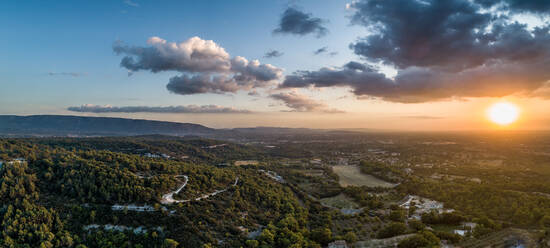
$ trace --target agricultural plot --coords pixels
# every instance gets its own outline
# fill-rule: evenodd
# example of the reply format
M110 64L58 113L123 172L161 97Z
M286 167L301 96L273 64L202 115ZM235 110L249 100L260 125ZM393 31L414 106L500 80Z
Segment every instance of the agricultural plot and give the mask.
M340 209L355 209L359 207L360 206L351 199L343 194L339 194L339 195L332 197L324 198L320 199L320 202L324 205Z
M353 186L381 187L390 188L395 187L396 185L377 178L371 175L361 173L360 168L356 166L333 166L332 168L335 173L339 176L339 183L342 187Z

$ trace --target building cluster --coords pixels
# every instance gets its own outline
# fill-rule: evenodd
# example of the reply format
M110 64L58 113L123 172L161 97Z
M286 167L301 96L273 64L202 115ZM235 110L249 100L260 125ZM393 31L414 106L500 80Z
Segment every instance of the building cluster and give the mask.
M420 220L422 214L432 212L430 211L435 211L439 213L452 212L455 210L451 209L445 209L443 203L433 200L413 195L407 195L402 201L400 205L401 208L408 210L413 206L416 208L411 218L414 219Z
M150 158L162 158L169 159L172 157L168 155L163 153L161 154L145 153L144 156Z

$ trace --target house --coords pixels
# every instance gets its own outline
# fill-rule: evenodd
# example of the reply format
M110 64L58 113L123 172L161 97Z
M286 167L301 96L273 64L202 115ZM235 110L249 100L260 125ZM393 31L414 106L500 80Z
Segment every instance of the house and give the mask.
M337 240L333 242L328 244L328 248L348 248L349 246L347 244L345 240Z
M161 156L157 154L147 153L146 153L143 155L149 158L160 158Z

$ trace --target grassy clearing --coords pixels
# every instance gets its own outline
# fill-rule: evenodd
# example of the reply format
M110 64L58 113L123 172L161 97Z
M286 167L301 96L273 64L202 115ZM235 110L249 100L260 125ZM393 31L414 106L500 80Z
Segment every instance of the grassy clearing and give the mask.
M361 173L360 168L356 166L333 166L332 168L335 173L339 176L339 183L342 187L351 186L357 186L380 187L384 187L388 188L395 187L395 184L387 182L383 180L377 178L371 175Z
M320 199L321 202L326 205L337 208L341 209L344 208L351 209L355 209L359 207L360 206L351 199L343 194L339 194L339 195L332 197Z

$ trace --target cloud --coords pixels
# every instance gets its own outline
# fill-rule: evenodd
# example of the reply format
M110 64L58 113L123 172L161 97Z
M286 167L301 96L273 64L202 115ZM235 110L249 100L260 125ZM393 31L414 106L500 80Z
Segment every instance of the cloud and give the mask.
M163 71L196 72L210 72L229 71L231 66L229 54L221 47L213 41L209 40L203 40L198 37L193 37L184 42L180 43L167 42L167 41L158 37L151 37L146 41L150 46L146 47L130 46L126 45L121 42L115 42L113 49L116 55L125 54L121 61L121 66L131 71L149 70L155 73Z
M476 0L474 1L484 6L482 7L489 8L494 6L498 6L502 9L507 10L514 12L527 12L544 13L548 13L550 10L550 1L542 0L484 0Z
M326 46L324 47L322 47L314 51L313 54L316 55L326 54L330 56L331 57L332 57L338 54L338 52L332 51L334 52L329 52L328 47Z
M264 56L266 58L271 58L280 57L284 55L285 54L281 52L276 50L271 50L267 52L266 53Z
M237 109L215 105L204 105L200 106L198 105L176 106L159 107L145 106L127 106L119 107L108 105L97 105L88 104L77 107L68 107L67 110L75 112L105 113L174 113L252 113L249 110Z
M124 4L125 4L132 7L139 7L140 5L138 3L134 2L131 0L124 0Z
M175 76L170 79L167 89L176 94L221 93L233 93L239 90L249 90L253 88L267 86L282 77L282 69L269 64L262 64L257 60L248 61L246 58L238 56L231 58L224 48L210 40L204 40L198 37L193 37L181 43L168 42L158 37L150 37L147 42L149 47L129 46L121 42L114 42L113 51L118 55L124 54L120 64L124 68L128 69L130 73L142 70L150 71L154 73L166 71L174 71L181 72L181 76Z
M506 64L492 64L459 72L450 72L435 70L428 68L411 67L400 71L395 78L390 79L380 72L366 65L355 62L351 62L340 68L323 68L317 71L300 71L286 77L280 88L327 87L349 86L356 96L369 96L395 102L410 103L424 102L447 99L455 97L499 97L519 93L526 93L534 91L541 86L542 82L550 78L550 72L544 68L550 67L550 60L542 65Z
M307 96L294 91L284 92L270 95L271 98L276 100L281 101L288 107L292 109L292 112L314 112L335 113L342 113L344 112L339 110L333 109L329 109L326 104L316 101L312 99Z
M51 76L67 76L78 77L87 75L86 73L74 72L48 72L48 75Z
M493 20L493 16L489 13L481 13L479 7L467 0L454 0L440 1L434 0L420 1L398 0L394 1L372 0L365 0L351 3L355 11L351 18L353 23L365 26L375 33L359 40L351 46L355 53L373 61L382 61L400 68L404 68L412 66L431 66L446 67L452 69L461 69L481 65L490 57L490 53L498 54L490 50L491 35L483 31Z
M548 24L530 29L526 25L513 21L510 16L485 11L481 5L469 0L449 0L445 1L431 0L416 1L404 0L362 0L351 2L349 9L354 11L351 17L352 23L363 26L369 30L371 34L358 40L349 46L354 52L369 63L382 63L397 68L397 76L389 78L377 69L363 63L351 62L340 68L325 67L315 71L298 71L286 77L280 88L301 87L350 87L353 93L360 97L373 97L389 101L409 103L414 102L424 102L463 97L497 97L515 94L527 95L541 87L550 80L550 30Z
M319 38L327 34L328 29L323 26L326 21L319 18L312 17L313 14L305 13L293 7L288 7L284 12L281 17L280 23L273 33L290 34L302 36L309 34L315 34L317 38Z
M326 46L321 48L320 48L314 51L314 54L317 55L324 53L326 53L328 51L328 47Z

